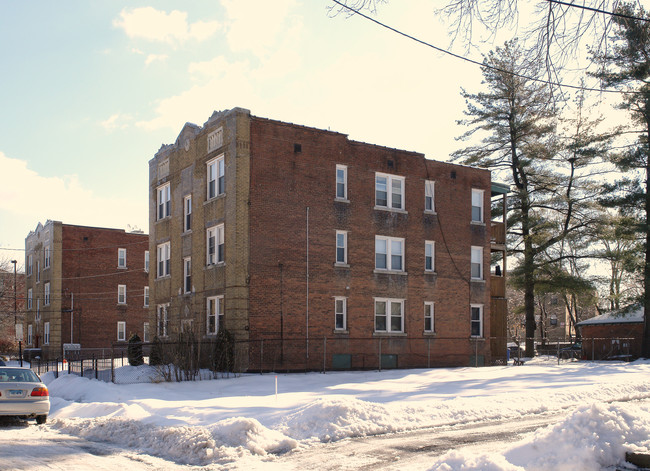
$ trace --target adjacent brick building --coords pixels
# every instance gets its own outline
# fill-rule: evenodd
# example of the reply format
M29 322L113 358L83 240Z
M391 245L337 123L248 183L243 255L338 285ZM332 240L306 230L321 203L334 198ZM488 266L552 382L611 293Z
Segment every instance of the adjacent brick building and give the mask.
M16 340L20 333L20 326L16 333L15 326L19 324L19 320L22 319L25 303L24 293L25 289L25 274L12 270L0 269L0 353L7 353L14 350L17 350L18 344ZM17 261L11 261L5 266L12 267L11 263Z
M605 313L577 323L582 339L582 350L585 358L593 360L624 359L634 359L641 356L642 348L644 321L644 312L642 306L632 306L625 309Z
M109 348L115 342L126 341L132 333L146 335L148 316L148 235L141 233L128 233L124 230L70 225L48 220L44 225L40 224L27 236L25 244L26 254L25 266L26 276L25 290L26 302L24 325L24 344L26 348L40 348L44 358L55 358L62 355L64 344L77 344L82 348Z
M182 331L191 331L201 339L213 339L221 327L230 331L237 341L240 369L364 368L487 364L506 356L505 224L490 222L491 195L504 205L507 187L492 184L490 171L425 159L422 154L351 141L343 134L252 116L248 110L237 108L213 114L203 127L187 123L173 145L163 145L150 162L150 181L151 323L156 322L156 335L173 341ZM490 252L501 253L501 266L491 277Z

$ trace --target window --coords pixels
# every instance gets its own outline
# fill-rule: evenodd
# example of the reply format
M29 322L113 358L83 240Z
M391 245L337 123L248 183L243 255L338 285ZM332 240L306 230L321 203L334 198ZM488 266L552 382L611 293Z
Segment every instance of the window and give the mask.
M483 279L483 247L471 246L471 278L481 280Z
M207 229L206 240L206 265L212 265L224 262L224 225L222 224Z
M118 248L118 268L126 268L126 249L124 248Z
M183 286L184 286L183 290L186 294L191 292L192 288L191 277L191 257L183 258L184 274L184 281Z
M36 317L35 317L37 321L40 320L40 298L37 298L36 307Z
M347 299L344 297L336 297L335 300L335 330L347 330L347 315L346 311Z
M170 192L170 184L168 183L157 188L157 194L158 220L160 220L170 216L171 215Z
M425 183L425 212L435 212L435 202L434 198L435 190L435 182L427 180Z
M32 303L33 293L32 288L29 288L27 294L27 309L31 310L32 308Z
M169 304L162 304L157 306L157 335L160 337L168 337L168 310Z
M27 340L27 344L31 345L32 344L32 340L33 328L32 324L29 324L28 327Z
M50 248L49 246L45 246L44 253L44 269L46 269L50 267Z
M403 197L404 191L404 177L377 173L375 184L376 207L385 208L397 209L404 210L404 201Z
M144 307L148 307L149 305L149 287L147 286L144 287L144 292L143 296L144 300Z
M184 217L183 228L184 232L191 231L191 225L192 203L192 199L191 195L187 195L184 199Z
M225 169L224 156L223 154L207 163L207 200L211 199L224 193L225 191Z
M424 332L428 332L430 333L434 332L434 302L424 302Z
M347 200L347 166L343 165L336 165L336 199Z
M157 246L158 263L157 276L158 278L170 275L170 242L166 242Z
M144 322L143 325L143 342L148 342L150 341L149 336L150 338L149 329L149 322Z
M396 299L389 299L375 298L375 332L403 332L403 313L404 301Z
M207 297L206 316L206 330L207 334L216 334L223 322L223 296Z
M150 260L149 251L145 251L144 254L144 268L145 272L149 273L150 264Z
M50 343L50 322L45 322L44 325L44 329L43 342L46 346L47 345Z
M374 237L376 241L375 260L376 263L375 268L379 270L404 271L403 263L404 251L404 239L379 236Z
M480 223L484 222L483 215L483 201L484 191L477 189L472 189L472 206L471 210L472 212L471 217L471 221Z
M435 242L431 241L425 241L425 271L430 272L435 272Z
M347 231L336 231L336 264L347 264Z
M33 257L30 253L27 258L27 274L28 276L32 275L33 269Z
M50 283L48 282L47 281L44 285L44 305L46 306L50 304Z
M118 285L118 304L126 304L126 285Z
M471 305L471 317L470 321L471 333L471 337L483 337L483 305Z
M217 149L223 145L223 128L219 126L219 128L207 135L207 153L211 152Z
M40 282L40 260L37 260L36 267L36 281L37 283Z
M118 321L117 324L117 341L125 341L126 339L126 322L122 321Z

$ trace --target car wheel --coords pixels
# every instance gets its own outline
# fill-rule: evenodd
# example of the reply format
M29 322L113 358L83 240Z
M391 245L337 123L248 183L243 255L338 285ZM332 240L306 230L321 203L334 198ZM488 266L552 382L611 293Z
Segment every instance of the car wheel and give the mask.
M38 415L40 416L36 416L36 423L40 425L46 423L47 417L47 415Z

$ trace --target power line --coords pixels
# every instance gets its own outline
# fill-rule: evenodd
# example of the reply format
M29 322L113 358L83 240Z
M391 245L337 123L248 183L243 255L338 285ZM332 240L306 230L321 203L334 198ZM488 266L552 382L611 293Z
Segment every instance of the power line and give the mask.
M561 83L534 77L503 69L457 54L432 44L401 31L377 20L337 0L331 0L331 1L376 24L391 31L435 50L451 56L458 59L483 67L503 73L522 78L532 81L548 85L553 85L578 90L590 91L602 93L618 93L622 94L633 93L639 93L635 91L626 91L596 88L592 88Z
M550 3L553 3L571 7L579 8L581 9L604 14L612 16L624 18L633 20L640 21L650 22L650 18L645 18L613 12L577 4L573 3L569 3L558 0L546 0Z

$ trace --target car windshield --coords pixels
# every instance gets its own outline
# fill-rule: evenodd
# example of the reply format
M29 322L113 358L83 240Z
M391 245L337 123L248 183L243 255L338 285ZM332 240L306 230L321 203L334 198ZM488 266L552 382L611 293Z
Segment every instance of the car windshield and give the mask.
M30 370L26 369L22 369L0 368L0 382L40 382L40 380L36 374Z

